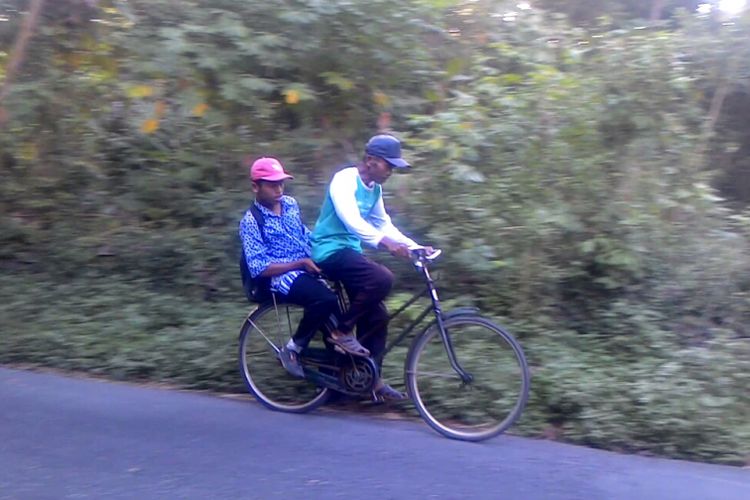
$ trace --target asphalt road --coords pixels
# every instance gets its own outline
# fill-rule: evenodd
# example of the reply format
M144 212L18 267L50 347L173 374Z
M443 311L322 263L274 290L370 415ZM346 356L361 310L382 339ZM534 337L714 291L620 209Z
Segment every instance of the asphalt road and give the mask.
M306 499L356 498L371 499L611 499L750 500L750 470L687 462L624 455L546 441L503 436L484 443L464 443L445 439L420 422L393 421L324 410L308 415L290 415L268 411L252 401L0 368L0 499L270 499L277 498Z

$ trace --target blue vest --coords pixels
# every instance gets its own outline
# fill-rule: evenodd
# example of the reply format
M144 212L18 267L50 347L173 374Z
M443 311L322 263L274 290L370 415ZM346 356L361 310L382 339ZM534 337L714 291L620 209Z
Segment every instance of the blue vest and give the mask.
M336 213L332 200L329 187L319 216L310 238L312 245L312 259L320 263L337 251L346 248L350 248L361 253L362 249L360 238L349 231ZM357 184L355 195L360 214L366 221L382 194L382 187L376 183L372 188L368 188L357 174L356 179ZM358 167L349 167L334 174L339 175L351 168L355 169Z

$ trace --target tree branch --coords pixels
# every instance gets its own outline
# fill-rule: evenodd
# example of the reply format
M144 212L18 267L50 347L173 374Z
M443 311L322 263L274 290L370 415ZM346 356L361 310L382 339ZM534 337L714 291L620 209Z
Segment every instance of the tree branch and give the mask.
M712 97L708 112L708 115L704 121L702 135L701 139L698 145L695 157L697 162L701 162L708 150L709 144L713 136L716 125L719 120L724 102L728 94L738 69L740 60L738 56L730 57L724 77L717 82L717 87Z
M7 120L7 114L2 105L4 100L10 92L12 82L18 71L24 59L28 43L32 35L39 18L44 0L31 0L30 9L24 20L11 52L8 64L6 70L5 79L0 90L0 128L4 125Z

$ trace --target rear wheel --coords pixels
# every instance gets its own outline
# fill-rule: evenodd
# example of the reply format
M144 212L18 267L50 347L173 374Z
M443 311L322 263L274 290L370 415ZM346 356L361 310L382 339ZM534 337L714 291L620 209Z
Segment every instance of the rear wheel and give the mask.
M248 389L260 403L273 410L295 413L302 413L310 411L325 403L330 396L330 390L319 387L307 380L292 376L283 367L278 357L278 352L292 336L303 314L303 307L292 304L277 304L269 303L259 306L245 321L240 332L239 345L239 368ZM317 343L323 348L322 335L316 335L309 347L315 348Z
M528 397L530 382L530 375L522 349L512 336L499 326L484 318L477 316L460 316L447 319L444 324L452 343L458 363L473 379L465 383L451 365L437 325L433 325L416 338L410 349L405 368L407 388L421 416L433 429L447 437L463 440L478 441L497 436L509 428L520 417Z

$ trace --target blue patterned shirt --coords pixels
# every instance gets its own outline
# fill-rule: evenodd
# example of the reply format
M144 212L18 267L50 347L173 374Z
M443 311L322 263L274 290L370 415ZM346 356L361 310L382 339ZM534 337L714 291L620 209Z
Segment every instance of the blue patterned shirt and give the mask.
M298 204L295 199L289 196L282 196L280 216L275 214L258 203L254 203L264 217L264 230L268 244L265 243L252 212L248 209L239 224L239 236L244 249L247 265L252 277L257 277L270 265L276 263L286 263L305 258L310 258L311 250L309 239L309 231L302 222ZM271 291L287 294L294 280L305 271L301 270L294 270L271 278Z

